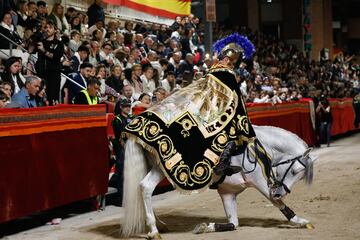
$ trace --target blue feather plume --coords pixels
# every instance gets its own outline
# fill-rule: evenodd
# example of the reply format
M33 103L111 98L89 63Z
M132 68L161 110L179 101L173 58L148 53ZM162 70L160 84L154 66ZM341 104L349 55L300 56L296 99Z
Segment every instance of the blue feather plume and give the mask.
M250 59L255 51L255 48L251 41L245 36L243 36L237 33L235 33L219 40L213 44L213 51L220 55L222 49L227 45L231 43L234 43L238 45L244 50L244 54L246 59Z

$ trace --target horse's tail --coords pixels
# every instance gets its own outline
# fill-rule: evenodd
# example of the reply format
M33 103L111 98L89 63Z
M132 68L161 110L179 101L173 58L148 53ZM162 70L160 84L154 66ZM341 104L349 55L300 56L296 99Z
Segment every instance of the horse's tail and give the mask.
M140 145L136 143L134 139L128 139L125 146L124 174L124 191L123 196L124 216L123 221L121 225L121 236L128 237L137 233L143 233L145 230L145 211L141 189L140 184L141 180L146 176L147 172L147 168L146 159L144 154L143 149Z

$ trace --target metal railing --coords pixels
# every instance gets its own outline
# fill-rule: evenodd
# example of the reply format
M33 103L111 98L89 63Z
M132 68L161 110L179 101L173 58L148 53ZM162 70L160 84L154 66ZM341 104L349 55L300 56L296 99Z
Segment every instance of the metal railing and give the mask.
M12 56L12 52L13 46L14 45L18 48L24 52L28 53L30 57L30 53L24 48L20 45L15 42L11 39L7 37L1 33L0 32L0 36L8 41L9 41L9 54L6 53L0 49L0 53L1 52L8 57L10 57ZM70 81L74 84L83 89L87 89L86 88L78 83L74 80L62 73L61 72L61 77L63 77ZM36 75L36 72L35 72L31 69L24 65L23 65L26 69L30 71L34 74Z

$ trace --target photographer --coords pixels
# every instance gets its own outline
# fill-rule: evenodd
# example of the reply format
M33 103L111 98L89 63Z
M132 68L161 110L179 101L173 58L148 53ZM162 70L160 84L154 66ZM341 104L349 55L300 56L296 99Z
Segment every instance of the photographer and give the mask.
M56 33L57 29L54 23L50 21L47 21L45 29L45 39L37 43L38 54L38 58L35 67L38 76L45 79L46 85L47 86L46 91L48 98L49 104L50 106L54 105L59 102L59 98L61 75L61 70L62 66L60 60L64 52L64 47L63 42L56 38Z
M332 120L332 116L330 104L328 100L325 97L321 96L320 100L316 109L316 113L318 117L320 124L319 133L320 141L324 142L325 140L326 142L328 147L330 146L331 132Z

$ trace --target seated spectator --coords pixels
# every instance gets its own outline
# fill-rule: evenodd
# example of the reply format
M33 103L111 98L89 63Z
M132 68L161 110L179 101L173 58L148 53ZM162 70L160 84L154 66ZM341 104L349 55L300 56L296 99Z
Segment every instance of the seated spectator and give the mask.
M42 80L40 85L39 90L36 95L35 98L36 102L38 107L42 107L50 105L49 104L48 100L47 102L46 89L46 85L44 81Z
M64 7L60 4L62 3L55 3L53 7L52 11L48 18L50 20L55 23L55 25L60 32L69 34L69 32L70 28L65 16L64 15Z
M165 99L167 95L167 94L166 90L162 87L159 87L155 89L153 93L153 103L158 103Z
M99 80L95 78L91 78L89 80L88 79L87 88L80 91L75 97L73 101L74 104L80 104L95 105L99 103L98 94L100 87L101 84Z
M13 95L11 103L12 107L26 108L30 108L37 107L37 103L35 99L36 95L40 88L41 80L41 79L36 76L26 76L25 86L17 93Z
M102 49L100 52L100 54L101 58L105 60L105 65L110 68L112 66L116 64L120 64L120 63L114 56L112 47L111 43L109 43L107 42L103 44Z
M103 63L105 62L103 58L100 55L100 46L99 42L95 41L91 41L90 45L91 47L90 49L89 62L95 66L101 63Z
M7 82L11 85L12 91L13 94L17 93L22 89L20 88L24 87L25 82L23 78L21 78L20 73L22 67L21 64L21 58L17 57L11 57L7 59L5 63L5 67L4 71L1 76L2 81Z
M178 71L178 75L177 78L183 78L183 76L185 72L189 74L190 74L190 79L186 79L188 80L192 80L194 76L194 65L193 61L194 59L194 55L190 53L189 53L187 54L186 55L185 60L184 60L180 63Z
M71 29L75 31L79 31L77 32L81 33L81 20L79 16L80 15L77 15L73 17L70 21Z
M140 64L135 64L131 69L131 75L124 80L124 87L125 85L129 85L132 87L133 91L133 97L134 99L138 99L138 98L143 91L143 86L140 77L142 73L142 68Z
M133 115L137 115L143 112L151 106L151 98L149 94L145 93L144 93L142 94L141 94L138 100L133 103L132 104L132 113Z
M64 87L64 104L71 103L73 99L79 92L87 87L87 82L90 77L93 66L93 65L87 62L80 64L80 72L69 75L69 77L75 81L76 83L73 82L68 79L67 79L65 84Z
M37 1L36 6L37 4L37 13L38 17L45 18L49 17L48 16L48 7L47 2L39 0L41 1Z
M107 78L105 83L110 87L114 89L119 93L121 92L124 85L122 77L122 70L120 65L113 65L111 68L111 76L108 78Z
M154 89L155 91L155 83L153 79L154 71L153 67L151 65L147 65L144 69L143 73L140 77L141 81L142 81L143 91L145 93L151 93L151 95Z
M133 97L133 90L131 86L129 85L124 85L123 89L122 90L122 98L125 99L126 99L132 103L136 101L135 100Z
M9 82L1 82L0 80L0 90L5 93L9 100L10 102L12 94L13 93L12 86Z
M12 41L19 45L23 44L22 43L22 40L15 27L12 23L12 16L10 12L6 12L2 17L0 25L0 33L5 36ZM0 59L8 59L10 55L10 50L9 40L6 39L2 37L0 37ZM14 56L21 57L23 62L27 63L29 55L28 53L24 52L16 46L12 45L12 56Z
M72 32L71 30L70 36L71 38L69 42L69 46L70 50L74 53L74 52L78 51L78 49L82 43L81 39L81 35L79 31L77 30L73 30Z
M80 65L84 63L88 58L89 54L90 53L88 48L86 46L82 45L81 45L75 53L70 59L71 63L71 72L74 73L79 72L80 68Z
M9 98L4 92L0 90L0 108L6 108L4 107L8 104Z
M10 12L6 12L2 17L0 25L0 33L4 35L11 40L19 45L22 44L22 40L18 33L17 32L15 27L12 23L12 16ZM0 40L0 49L9 49L9 42L8 40L1 37ZM13 48L16 48L16 46L13 46Z
M161 81L161 87L162 87L169 93L170 93L176 89L179 89L180 87L176 82L175 76L174 72L170 71L168 71L165 79Z
M106 84L106 80L108 73L107 75L107 70L104 64L99 64L96 68L95 76L101 83L100 90L100 94L101 98L103 98L112 102L114 102L121 96L119 92L118 92L114 89ZM111 98L105 98L109 96Z

